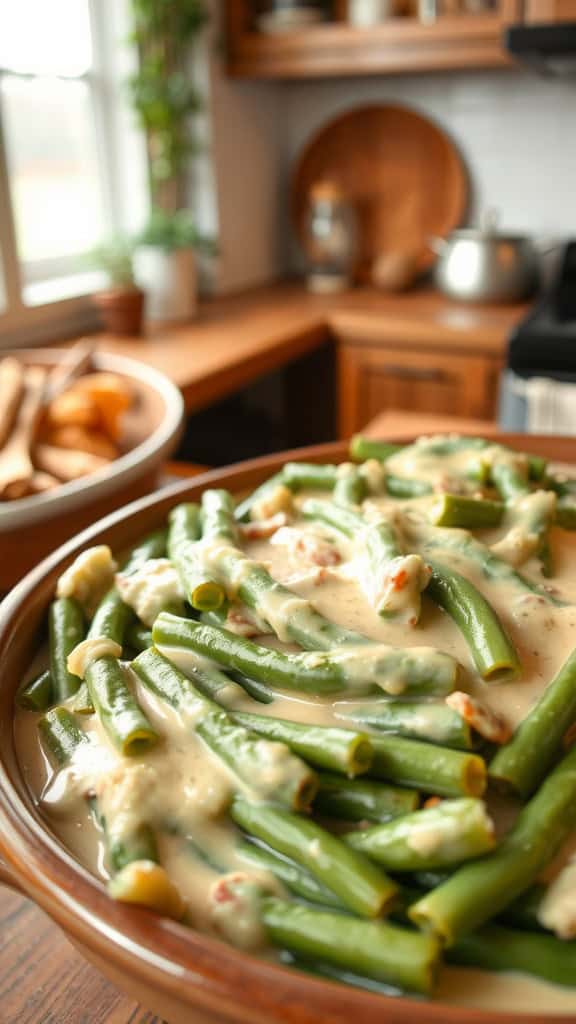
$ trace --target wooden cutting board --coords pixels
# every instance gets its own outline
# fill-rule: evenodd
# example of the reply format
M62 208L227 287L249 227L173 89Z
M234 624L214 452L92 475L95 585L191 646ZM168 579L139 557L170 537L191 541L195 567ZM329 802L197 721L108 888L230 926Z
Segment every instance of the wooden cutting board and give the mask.
M304 239L310 189L319 182L333 181L350 200L356 212L359 230L358 277L368 281L375 259L385 253L413 253L418 273L431 266L436 257L427 244L431 236L445 237L463 220L468 200L468 179L462 160L454 144L438 126L415 111L397 105L372 105L351 110L328 123L311 139L298 160L292 179L292 214L299 239Z

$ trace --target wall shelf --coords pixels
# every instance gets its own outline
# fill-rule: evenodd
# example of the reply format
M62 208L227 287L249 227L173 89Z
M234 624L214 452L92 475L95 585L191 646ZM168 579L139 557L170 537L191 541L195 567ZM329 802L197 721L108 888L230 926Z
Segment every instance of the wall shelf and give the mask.
M324 23L301 30L268 35L254 31L241 3L230 4L228 34L228 72L235 77L267 79L287 79L394 74L451 69L508 67L513 63L502 48L502 38L505 27L515 19L516 0L503 0L496 12L442 16L431 24L423 24L411 17L394 18L370 28L359 28L343 22Z

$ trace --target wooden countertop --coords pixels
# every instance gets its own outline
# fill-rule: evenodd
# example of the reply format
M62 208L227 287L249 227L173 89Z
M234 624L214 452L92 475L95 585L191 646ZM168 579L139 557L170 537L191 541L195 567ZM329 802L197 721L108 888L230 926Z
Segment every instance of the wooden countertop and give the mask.
M196 321L178 327L156 328L143 338L122 338L102 333L100 344L103 349L140 360L161 370L182 389L188 411L195 411L239 389L261 375L285 365L331 339L348 344L394 342L425 348L430 347L502 355L509 332L527 310L525 306L470 306L451 302L433 290L423 289L396 295L386 295L367 289L358 289L335 296L316 296L309 294L301 284L288 283L252 290L233 297L203 302Z

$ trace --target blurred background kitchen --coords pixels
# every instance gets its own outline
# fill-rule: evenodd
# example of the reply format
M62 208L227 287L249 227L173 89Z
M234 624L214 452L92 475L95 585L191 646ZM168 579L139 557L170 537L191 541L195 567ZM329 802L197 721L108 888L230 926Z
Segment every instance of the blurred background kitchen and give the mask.
M576 433L576 228L574 197L576 167L576 0L205 0L19 0L0 2L0 347L53 345L96 332L100 352L131 356L167 374L184 395L187 421L177 457L201 465L219 465L284 447L348 436L371 423L371 432L405 434L451 426L488 432L496 426L538 432Z

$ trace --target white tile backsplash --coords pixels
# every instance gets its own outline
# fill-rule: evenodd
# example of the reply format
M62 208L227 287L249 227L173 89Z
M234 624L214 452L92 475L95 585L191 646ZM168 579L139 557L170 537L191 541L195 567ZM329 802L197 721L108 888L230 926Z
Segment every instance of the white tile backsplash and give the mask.
M288 169L292 167L304 144L321 126L341 112L366 103L399 102L414 108L437 121L456 143L465 159L472 185L471 220L485 207L496 207L500 211L501 227L547 237L576 235L576 81L567 79L546 79L515 69L509 71L403 76L287 84L281 97L283 130L284 159Z

